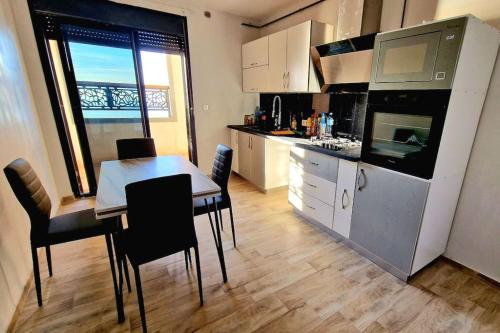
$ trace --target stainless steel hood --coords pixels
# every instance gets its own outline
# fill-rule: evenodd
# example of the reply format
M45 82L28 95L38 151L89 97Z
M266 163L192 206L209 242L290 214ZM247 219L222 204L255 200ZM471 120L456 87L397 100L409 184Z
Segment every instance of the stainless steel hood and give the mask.
M327 92L331 85L341 84L366 83L370 81L375 33L367 35L343 40L331 43L315 46L311 48L311 54L320 82L322 92Z

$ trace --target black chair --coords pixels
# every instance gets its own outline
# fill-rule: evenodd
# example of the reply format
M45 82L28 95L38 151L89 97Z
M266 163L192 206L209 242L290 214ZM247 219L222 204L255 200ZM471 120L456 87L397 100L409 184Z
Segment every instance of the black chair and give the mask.
M200 303L203 305L202 285L198 245L194 224L191 176L186 174L151 179L129 184L125 187L127 202L127 208L128 228L120 234L120 256L127 256L133 268L135 274L136 286L143 331L147 331L143 296L140 275L140 265L162 258L181 251L188 251L194 247L196 264ZM120 287L122 279L120 270Z
M236 247L234 223L231 200L228 190L228 184L231 171L231 166L233 153L232 149L224 145L220 144L216 147L216 152L213 164L211 179L221 187L221 194L215 198L221 226L223 230L222 215L222 209L229 209L230 214L230 218L234 247ZM194 199L194 212L195 216L201 215L207 213L212 225L212 221L210 211L214 211L215 214L217 214L212 200Z
M129 139L120 139L116 141L118 156L119 160L126 159L152 157L157 157L154 140L153 138L131 138Z
M116 141L118 156L120 160L127 159L153 157L157 156L156 152L155 143L153 138L132 138L128 139L120 139ZM185 259L186 269L188 269L188 259L191 263L191 253L187 251L185 253ZM130 293L130 284L128 274L128 270L125 261L125 275L127 282Z
M31 225L31 248L33 263L34 276L38 305L42 307L42 294L37 249L45 246L49 275L52 276L52 264L50 246L58 244L100 236L105 236L115 290L119 320L122 316L120 300L118 293L111 238L111 234L120 228L118 220L114 218L103 220L96 220L94 209L89 209L50 218L51 202L48 195L36 174L28 162L20 158L12 162L4 168L4 172L15 195L29 216Z

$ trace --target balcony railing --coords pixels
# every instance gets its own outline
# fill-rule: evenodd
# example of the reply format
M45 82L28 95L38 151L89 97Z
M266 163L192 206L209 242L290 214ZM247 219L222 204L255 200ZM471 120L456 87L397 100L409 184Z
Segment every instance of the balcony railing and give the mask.
M139 111L140 109L140 101L137 86L133 84L102 82L78 81L77 86L79 92L82 110L84 113L93 114L93 117L98 117L99 113L87 111L104 111L101 115L105 118L109 115L113 116L113 111ZM169 90L169 86L158 86L148 85L145 87L146 97L146 105L148 111L160 111L163 117L171 117L171 112ZM127 114L123 112L119 114Z

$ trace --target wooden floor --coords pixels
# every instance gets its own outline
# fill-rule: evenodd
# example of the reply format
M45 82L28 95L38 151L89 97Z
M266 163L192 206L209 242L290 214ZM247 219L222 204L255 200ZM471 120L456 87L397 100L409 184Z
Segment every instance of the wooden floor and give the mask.
M230 187L236 220L237 250L232 246L228 214L224 213L224 245L229 281L223 284L214 244L206 216L197 218L197 230L200 246L205 305L199 306L195 269L186 272L182 254L177 255L145 265L141 270L148 325L150 332L356 332L500 332L500 288L478 276L447 261L441 260L430 266L406 284L395 278L342 244L338 243L294 215L288 203L286 190L280 190L264 195L240 178L232 177ZM113 290L104 237L57 246L52 249L54 276L49 279L44 258L41 263L44 307L36 306L36 296L32 285L15 324L15 331L55 332L60 331L83 332L117 332L140 331L140 319L135 291L125 295L125 324L117 324ZM63 212L82 208L90 204L86 201L63 207Z

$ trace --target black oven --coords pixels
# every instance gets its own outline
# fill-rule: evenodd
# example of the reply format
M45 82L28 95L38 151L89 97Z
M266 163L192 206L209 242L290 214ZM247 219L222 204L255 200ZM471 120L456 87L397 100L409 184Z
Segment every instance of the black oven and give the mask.
M368 103L367 107L361 159L367 163L383 167L411 175L427 179L432 178L433 173L451 91L447 90L412 90L406 91L401 90L397 91L370 91L368 95Z

